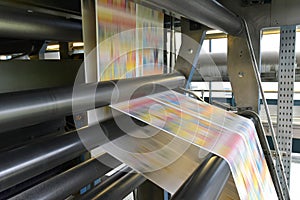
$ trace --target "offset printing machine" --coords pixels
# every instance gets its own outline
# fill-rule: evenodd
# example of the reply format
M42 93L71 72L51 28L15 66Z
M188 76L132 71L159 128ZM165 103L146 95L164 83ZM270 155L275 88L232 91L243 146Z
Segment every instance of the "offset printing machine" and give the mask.
M95 1L89 0L58 1L22 0L9 1L3 0L0 4L0 55L12 55L0 63L0 187L0 199L123 199L133 191L135 199L239 199L227 163L221 158L212 154L207 155L202 163L174 195L170 195L138 173L130 173L133 169L126 166L111 176L105 175L123 163L105 153L97 158L92 158L88 152L106 142L105 138L100 138L90 133L85 139L91 149L86 149L76 127L81 127L80 132L89 133L100 125L107 137L113 140L125 134L116 124L115 119L109 116L93 124L88 124L87 111L110 105L112 93L118 80L98 82L88 80L78 94L73 96L73 85L82 61L82 56L75 58L68 56L68 42L84 42L84 51L85 73L92 68L96 58L86 56L95 46ZM228 34L227 68L222 76L231 83L239 115L252 119L256 127L277 194L279 199L289 199L289 195L275 169L267 140L258 115L259 107L259 94L261 82L258 66L261 59L260 44L261 30L269 27L294 26L300 24L300 17L297 13L300 5L296 0L229 0L166 0L162 1L152 0L137 0L133 2L164 12L171 19L171 28L174 27L174 18L180 19L181 32L199 42L193 45L183 38L178 58L175 64L175 69L172 73L134 78L123 80L121 94L133 88L142 88L135 93L135 98L162 91L158 84L191 96L193 92L180 89L192 81L204 81L205 75L193 71L193 64L201 62L201 57L190 52L198 52L208 29L220 30ZM48 61L41 57L50 41L58 41L60 45L60 57L67 59ZM190 63L181 58L187 56L194 62ZM80 109L73 112L74 105L80 105ZM110 163L109 167L97 160ZM30 60L17 60L28 56ZM279 156L279 148L274 155ZM95 95L91 95L90 91L95 91Z

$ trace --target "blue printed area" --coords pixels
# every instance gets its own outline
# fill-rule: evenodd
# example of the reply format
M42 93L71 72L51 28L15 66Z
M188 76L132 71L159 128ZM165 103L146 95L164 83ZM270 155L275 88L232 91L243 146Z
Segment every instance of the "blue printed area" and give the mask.
M91 184L88 185L84 187L80 190L80 195L84 194L85 193L89 190L91 189Z
M94 186L98 185L101 181L101 178L99 178L94 181Z

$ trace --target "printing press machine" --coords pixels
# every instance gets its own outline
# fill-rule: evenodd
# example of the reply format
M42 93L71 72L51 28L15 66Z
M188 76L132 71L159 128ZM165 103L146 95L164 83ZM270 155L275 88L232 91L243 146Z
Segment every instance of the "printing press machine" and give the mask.
M212 154L207 155L202 163L176 193L172 196L140 174L127 166L120 168L121 162L106 153L94 159L90 154L93 149L107 142L107 138L112 141L126 133L117 126L114 118L109 114L100 117L99 121L90 123L88 111L101 107L104 111L99 113L106 113L118 80L97 82L95 77L96 55L89 54L96 46L96 25L95 1L89 0L50 1L34 0L0 0L0 55L6 55L0 66L0 199L122 199L133 192L133 198L138 200L157 199L239 199L228 164L221 158ZM164 27L173 31L179 27L182 33L197 41L196 45L184 37L173 69L164 69L164 74L133 78L123 80L120 95L128 93L132 88L140 88L135 93L134 98L159 92L167 88L196 97L192 91L183 89L188 83L207 80L213 81L218 76L222 76L222 80L230 81L235 99L237 113L250 119L254 122L279 199L290 199L286 186L275 167L265 131L257 114L260 108L261 79L266 80L259 72L260 62L275 63L274 59L266 59L273 56L260 54L260 41L262 30L277 27L294 27L300 23L300 16L298 12L300 5L296 0L243 0L136 0L132 2L164 12ZM194 65L206 59L198 55L205 37L213 37L219 34L228 37L228 55L218 54L212 55L221 75L210 74L209 65L203 67L205 73L201 74L193 71ZM47 45L54 42L59 44L60 60L47 60L43 58ZM84 48L82 53L70 55L69 44L73 42L84 42ZM77 132L92 133L100 126L105 133L106 139L91 134L82 141ZM275 148L275 158L279 160L282 149L287 148L286 141L279 141L279 147ZM74 81L83 82L82 88L74 97ZM223 31L214 35L205 34L210 29ZM300 57L294 52L293 58L286 58L288 64ZM106 175L115 168L120 170L110 176ZM291 146L287 155L284 159L291 159ZM193 62L187 62L183 57L189 57ZM290 87L286 84L281 84L282 89ZM297 69L293 72L297 82ZM84 143L90 144L88 150ZM281 79L275 75L272 79ZM79 108L74 113L74 106ZM283 57L279 62L285 62ZM293 140L292 135L287 140ZM284 162L285 167L290 162Z

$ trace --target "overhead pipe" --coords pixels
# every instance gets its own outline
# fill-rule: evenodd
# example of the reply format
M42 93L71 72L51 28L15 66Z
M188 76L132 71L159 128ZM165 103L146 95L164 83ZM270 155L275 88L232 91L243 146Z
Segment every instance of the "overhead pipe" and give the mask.
M0 33L0 37L7 38L19 39L40 40L68 41L82 41L82 28L80 20L74 20L48 15L36 13L31 10L24 10L16 8L12 8L1 6L0 9L0 22L1 26Z
M165 9L183 16L196 22L198 22L207 26L214 29L220 30L232 35L238 35L242 33L243 27L241 19L218 2L215 0L190 0L186 1L178 0L136 0L136 2L140 2L149 5L149 4L156 7Z
M135 88L141 89L135 91L135 96L143 95L154 91L158 84L160 86L162 85L169 89L172 89L183 86L185 82L185 78L180 73L176 72L176 73L135 78L120 80L122 82L119 85L117 80L82 85L80 90L75 97L73 94L73 87L67 87L18 92L16 93L6 93L0 95L0 133L3 132L19 128L36 124L53 119L73 114L72 106L77 107L76 112L83 112L87 110L109 105L112 100L112 96L115 88L119 91L119 97L125 96L131 92ZM92 104L94 99L96 104Z
M103 176L114 168L121 164L121 163L112 157L107 154L105 154L97 158L93 158L60 174L49 179L11 198L11 200L36 199L50 200L65 199L71 195L76 193L83 187L91 183L98 178ZM103 162L106 162L110 160L110 166L105 165Z

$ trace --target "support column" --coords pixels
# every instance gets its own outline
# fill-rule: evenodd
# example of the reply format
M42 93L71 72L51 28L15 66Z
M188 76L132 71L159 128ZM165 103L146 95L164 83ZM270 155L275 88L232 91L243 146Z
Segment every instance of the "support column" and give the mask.
M191 71L195 69L200 53L201 48L206 32L207 27L204 26L197 23L184 18L181 19L182 38L182 42L177 59L175 65L175 70L176 70L182 73L185 77L190 79L189 76L191 75Z
M287 180L289 186L290 180L290 172L292 147L293 129L293 107L294 103L293 98L294 92L295 70L296 63L295 48L296 26L282 26L280 32L280 47L279 58L278 81L278 94L277 117L277 139L278 143L279 151L283 153L282 159L286 174ZM283 183L283 178L280 173L278 173L281 184ZM289 192L287 188L283 187L284 193ZM277 165L277 171L279 171L279 167Z
M259 95L259 91L257 82L250 55L250 52L247 43L246 37L240 36L239 37L235 36L228 35L228 54L227 63L228 69L227 67L229 77L234 95L237 107L241 110L252 110L258 113Z

